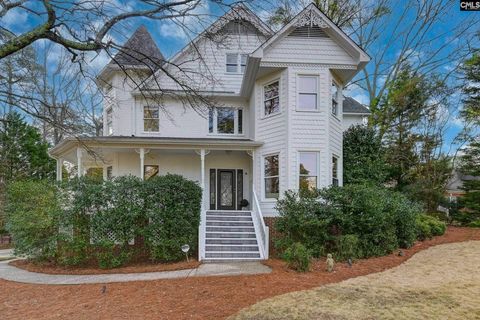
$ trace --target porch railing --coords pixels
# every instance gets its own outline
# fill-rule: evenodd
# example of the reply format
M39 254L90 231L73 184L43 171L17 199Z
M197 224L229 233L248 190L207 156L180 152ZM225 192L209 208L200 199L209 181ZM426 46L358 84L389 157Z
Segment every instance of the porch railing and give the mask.
M252 189L252 198L253 202L252 209L252 218L257 229L260 236L260 245L259 245L262 255L264 259L268 259L269 255L269 227L265 225L258 198L255 191L255 187L253 184Z

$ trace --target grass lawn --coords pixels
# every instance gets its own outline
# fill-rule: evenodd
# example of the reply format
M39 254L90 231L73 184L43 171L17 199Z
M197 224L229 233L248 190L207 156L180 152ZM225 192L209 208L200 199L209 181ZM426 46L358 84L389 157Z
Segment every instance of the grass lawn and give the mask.
M420 252L398 267L379 273L360 277L310 290L295 292L268 299L242 311L231 319L398 319L480 319L480 254L480 241L470 241L468 242L440 245Z

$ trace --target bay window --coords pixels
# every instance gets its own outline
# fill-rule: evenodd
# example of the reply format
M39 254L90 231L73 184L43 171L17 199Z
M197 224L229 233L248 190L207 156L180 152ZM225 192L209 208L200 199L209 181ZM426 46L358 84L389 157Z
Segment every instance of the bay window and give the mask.
M278 154L274 155L264 156L264 199L278 199L279 195L279 155Z
M338 172L338 157L334 156L332 158L332 184L333 186L337 186L339 185Z
M334 82L332 82L331 90L332 102L332 109L331 111L333 116L338 116L338 102L339 96L338 98L339 93L339 89L336 83Z
M299 152L299 191L313 190L317 188L318 178L318 152Z
M318 76L299 76L298 86L299 84L298 93L298 110L314 111L318 109Z
M275 114L280 112L279 95L279 82L278 80L274 82L264 86L264 116L269 116L267 115Z

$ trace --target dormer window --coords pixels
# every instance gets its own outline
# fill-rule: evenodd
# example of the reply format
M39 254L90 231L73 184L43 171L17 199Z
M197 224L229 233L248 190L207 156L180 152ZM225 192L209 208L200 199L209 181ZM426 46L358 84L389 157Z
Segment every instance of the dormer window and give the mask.
M242 73L245 71L248 55L246 54L230 53L226 53L226 72L229 73Z
M143 119L144 123L144 132L159 132L159 107L157 106L145 106L144 109Z

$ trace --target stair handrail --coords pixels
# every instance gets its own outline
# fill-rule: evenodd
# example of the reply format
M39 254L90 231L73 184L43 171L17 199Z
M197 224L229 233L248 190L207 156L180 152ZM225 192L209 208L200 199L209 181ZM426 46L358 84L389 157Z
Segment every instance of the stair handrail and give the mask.
M205 259L206 253L205 255L206 237L206 214L207 210L203 208L203 206L202 205L201 212L200 222L199 229L198 245L199 247L199 261L201 261Z
M258 226L259 231L261 236L261 241L260 248L263 254L264 259L269 259L269 228L264 221L263 216L257 195L255 191L255 186L252 184L253 205L252 212L252 217Z

